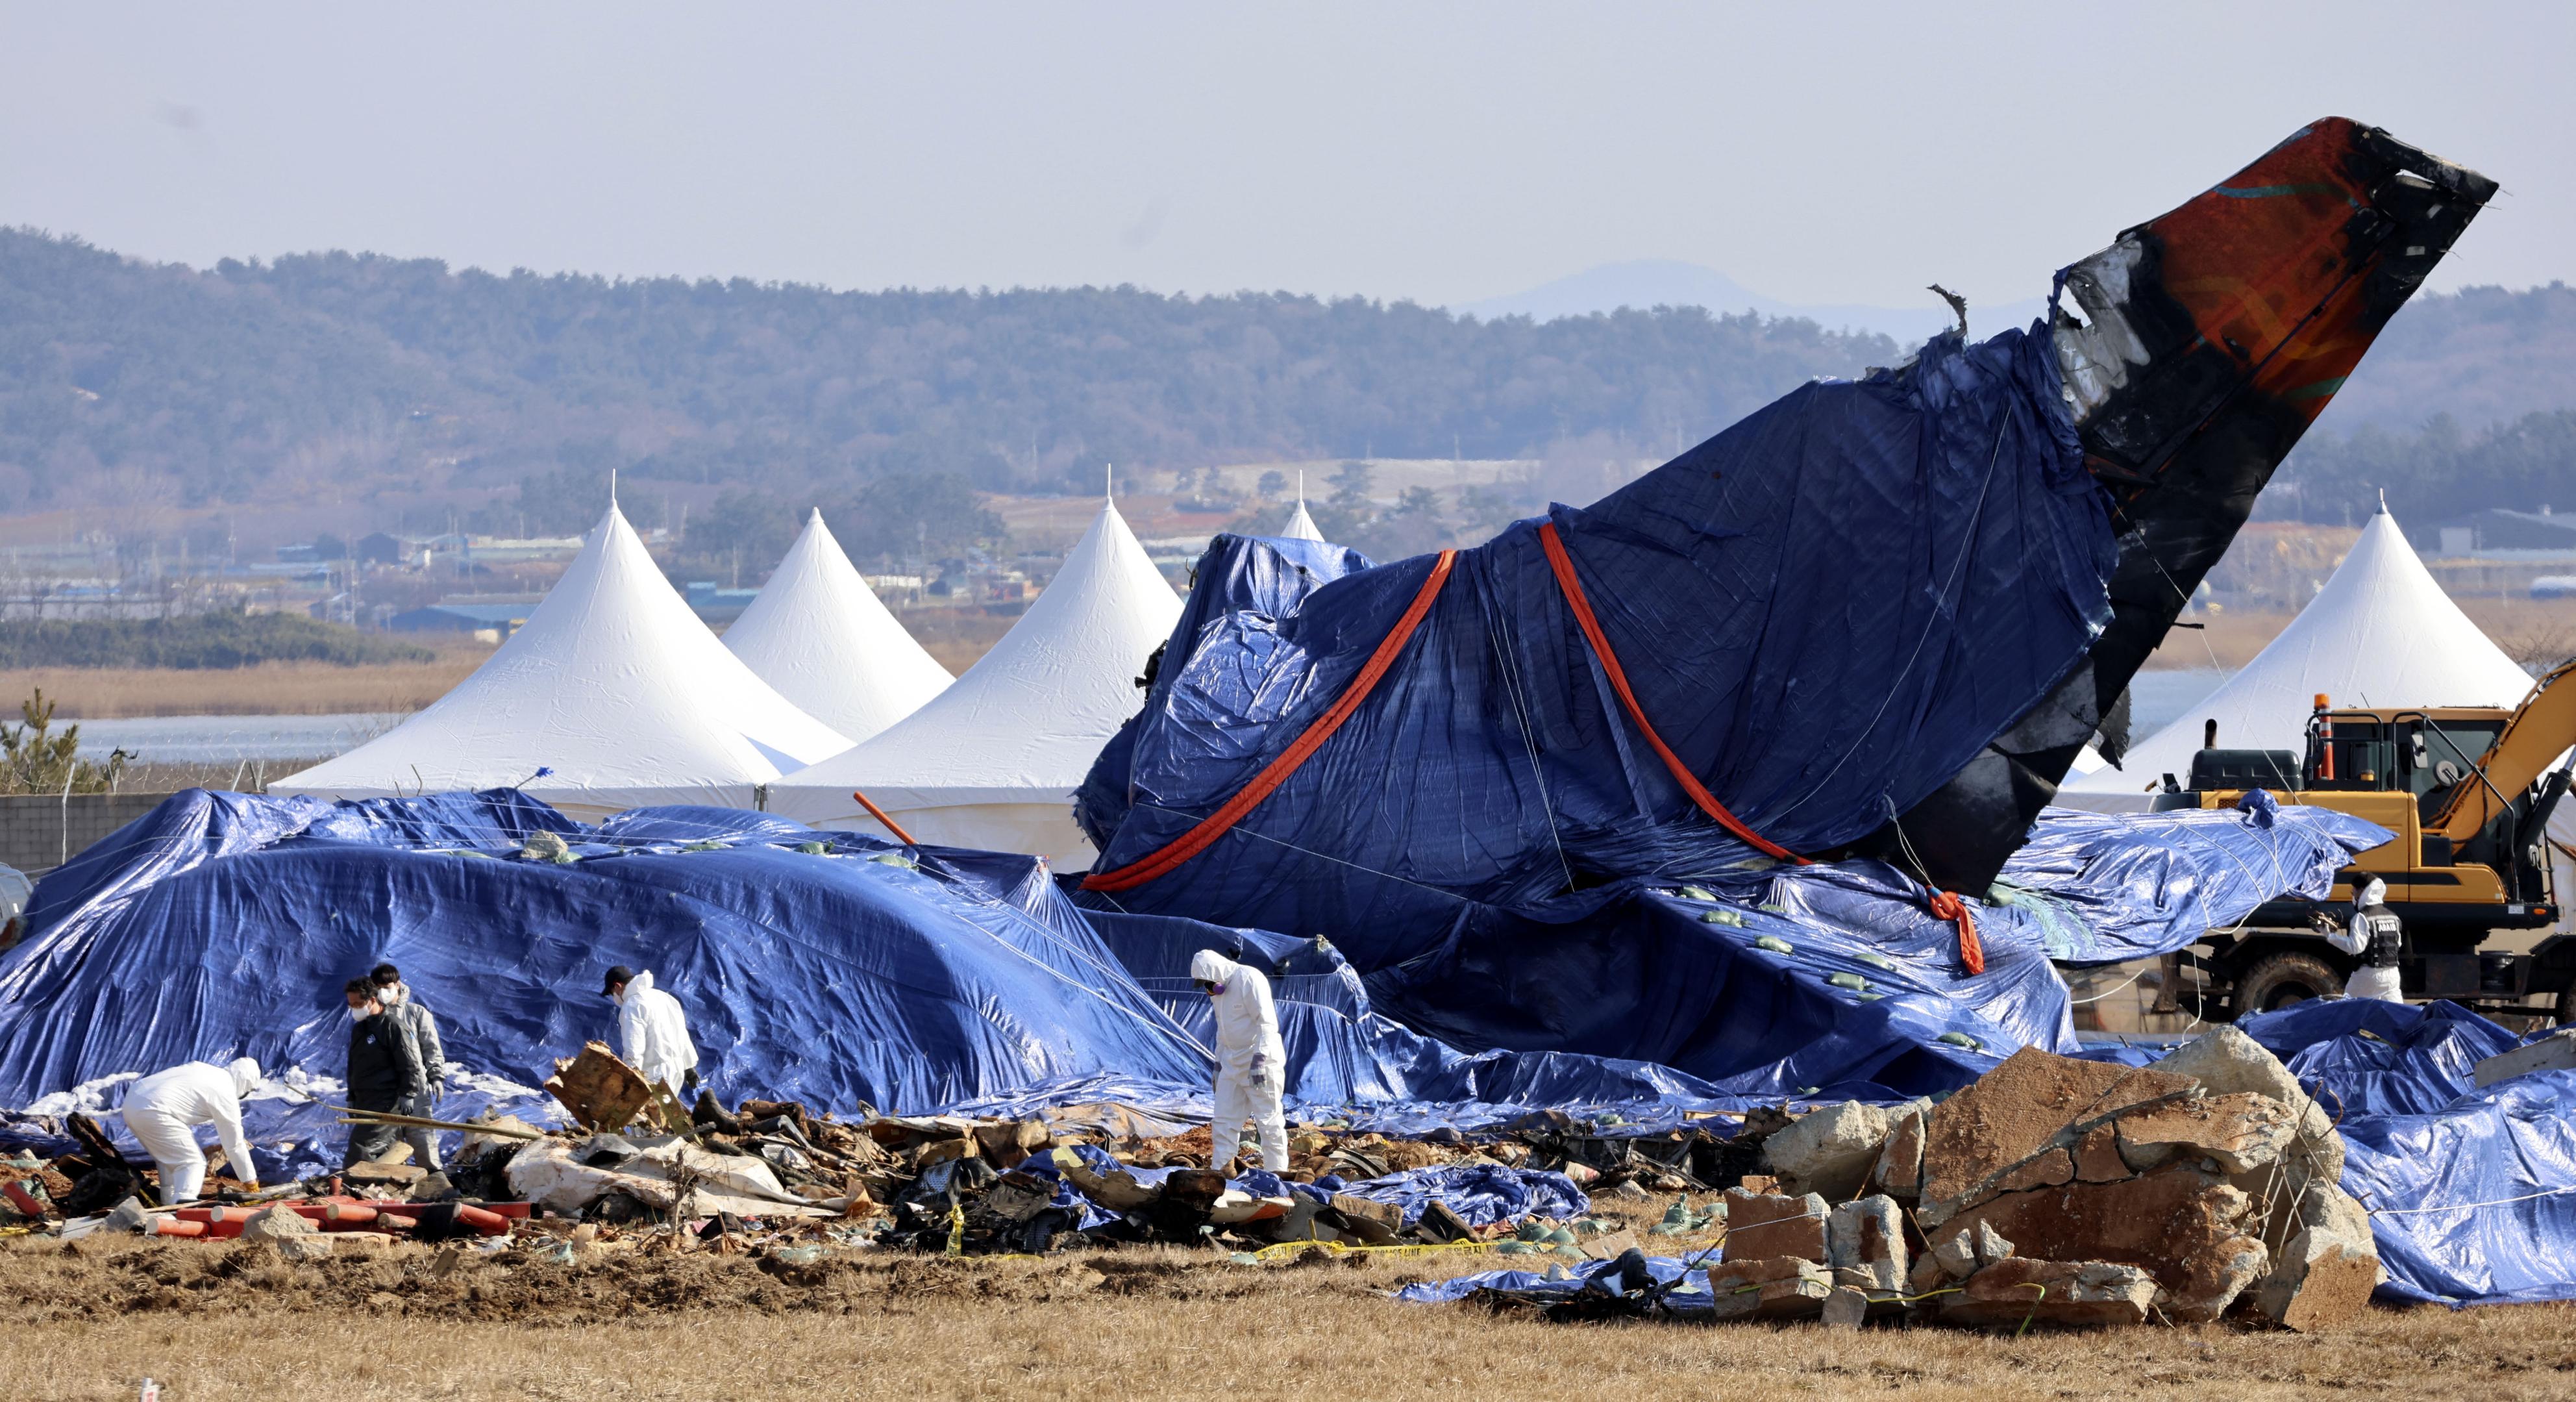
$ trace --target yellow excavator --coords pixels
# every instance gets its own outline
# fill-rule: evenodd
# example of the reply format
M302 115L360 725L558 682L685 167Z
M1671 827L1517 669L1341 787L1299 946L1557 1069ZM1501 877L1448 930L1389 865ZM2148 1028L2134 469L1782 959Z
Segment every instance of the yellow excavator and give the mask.
M2356 885L2380 877L2406 932L2401 985L2409 998L2448 998L2493 1012L2554 1012L2562 1025L2576 1021L2576 936L2552 935L2527 954L2485 948L2496 932L2545 928L2559 921L2568 892L2553 892L2549 818L2570 787L2570 769L2560 761L2576 744L2576 658L2549 670L2517 707L2335 707L2321 694L2308 724L2306 751L2221 749L2213 732L2195 755L2187 789L2168 776L2156 808L2229 808L2250 788L2270 789L2282 803L2327 807L2371 821L2397 834L2394 840L2359 855L2324 900L2276 899L2231 931L2214 931L2191 960L2204 980L2199 989L2174 990L2180 1002L2212 1019L2273 1009L2310 997L2338 994L2359 961L2329 944L2318 931L2349 913Z

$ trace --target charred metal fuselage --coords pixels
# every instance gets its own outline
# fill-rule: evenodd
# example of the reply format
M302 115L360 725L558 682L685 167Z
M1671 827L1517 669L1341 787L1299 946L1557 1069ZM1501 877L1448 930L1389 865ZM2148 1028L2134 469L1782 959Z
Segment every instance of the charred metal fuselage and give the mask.
M2089 467L2109 494L2120 554L2109 588L2114 616L2085 658L2051 693L1935 793L1853 850L1895 856L1901 834L1940 886L1983 892L2123 693L2250 514L2257 494L2386 325L2497 189L2495 182L2344 118L2306 126L2233 177L2060 273L2054 340Z

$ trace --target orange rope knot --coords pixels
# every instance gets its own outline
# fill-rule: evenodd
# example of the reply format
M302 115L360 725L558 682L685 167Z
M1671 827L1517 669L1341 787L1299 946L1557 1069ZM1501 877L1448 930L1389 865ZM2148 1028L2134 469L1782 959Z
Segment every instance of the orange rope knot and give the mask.
M1985 971L1985 960L1981 941L1968 905L1957 893L1937 889L1930 898L1929 909L1937 918L1955 923L1958 929L1960 954L1969 974L1978 975Z

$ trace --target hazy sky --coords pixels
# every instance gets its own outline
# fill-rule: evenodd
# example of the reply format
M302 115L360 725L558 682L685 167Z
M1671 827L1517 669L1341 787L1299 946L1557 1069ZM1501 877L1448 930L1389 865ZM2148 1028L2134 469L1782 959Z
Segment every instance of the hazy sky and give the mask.
M2576 277L2576 4L2439 4L2187 4L1761 5L1049 5L86 5L0 2L0 224L33 224L144 257L191 262L345 246L489 267L798 280L844 287L1116 283L1198 292L1255 287L1450 302L1508 293L1601 263L1646 258L1693 260L1787 301L1912 304L1936 278L1985 301L2037 294L2048 272L2221 178L2311 117L2348 114L2501 179L2506 190L2443 267L2438 286Z

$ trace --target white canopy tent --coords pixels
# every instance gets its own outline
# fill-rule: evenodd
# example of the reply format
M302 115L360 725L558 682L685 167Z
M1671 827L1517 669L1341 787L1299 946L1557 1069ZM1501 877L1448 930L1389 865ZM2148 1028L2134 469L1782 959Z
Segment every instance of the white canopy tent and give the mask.
M1302 540L1322 543L1325 539L1308 511L1302 496L1294 512L1278 535L1282 538Z
M2166 772L2187 781L2193 753L2202 747L2205 721L2216 719L2221 748L2304 750L2306 723L2321 692L2335 705L2514 706L2527 694L2534 679L2487 638L2430 576L2383 505L2314 600L2256 657L2185 716L2133 746L2116 770L2088 749L2077 767L2095 766L2062 785L2058 803L2104 811L2146 809Z
M724 648L666 580L613 503L561 580L510 639L456 688L388 733L270 787L272 792L364 797L512 785L577 817L594 820L630 807L682 803L758 807L761 788L784 773L849 748L847 739L787 701Z
M1061 870L1085 867L1095 853L1070 816L1071 798L1107 739L1142 706L1134 679L1176 623L1182 605L1113 506L1106 502L1053 581L994 649L915 713L850 751L787 776L771 790L770 809L817 826L883 832L852 796L861 791L920 842L1043 854Z
M901 626L856 571L816 510L752 604L725 633L722 644L781 695L855 743L870 739L944 690L953 679Z

